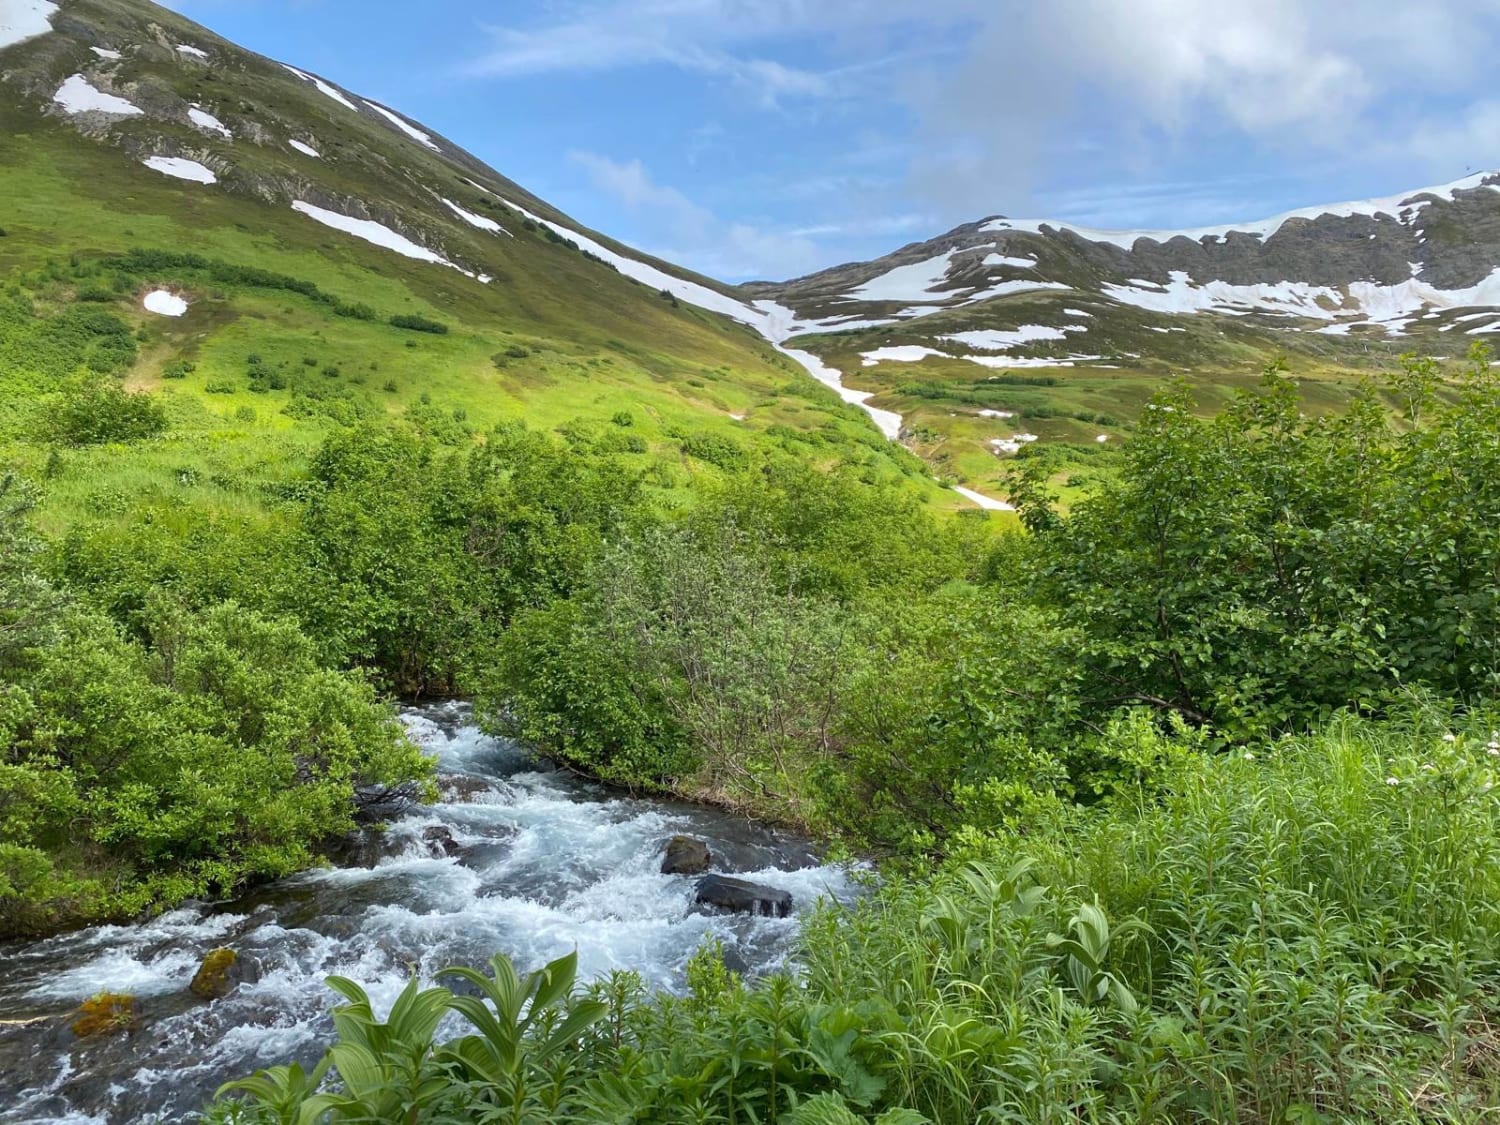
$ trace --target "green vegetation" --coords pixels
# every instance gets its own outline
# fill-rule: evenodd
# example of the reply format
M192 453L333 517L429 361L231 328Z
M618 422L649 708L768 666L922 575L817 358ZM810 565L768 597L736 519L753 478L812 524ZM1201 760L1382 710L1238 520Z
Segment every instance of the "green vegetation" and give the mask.
M525 987L553 982L534 1039L515 1031L513 970L497 959L486 999L411 986L411 1005L435 1014L375 1046L355 994L326 1067L312 1076L279 1070L236 1088L252 1100L217 1106L218 1120L358 1119L378 1104L388 1119L554 1121L1482 1121L1500 1092L1493 1028L1500 1018L1499 711L1493 701L1499 382L1480 350L1452 386L1426 361L1409 361L1389 389L1405 413L1395 420L1370 391L1345 416L1307 420L1278 368L1217 418L1199 419L1179 389L1159 396L1114 476L1065 515L1049 504L1041 471L1017 479L1029 535L965 540L968 520L937 532L914 511L859 505L860 490L804 469L731 476L675 520L627 519L562 582L512 612L481 700L491 720L584 770L637 786L664 786L813 825L890 857L866 899L804 923L798 973L743 983L707 948L692 965L685 997L648 996L630 973L573 989L570 964L552 965ZM372 1050L357 1074L308 1102L352 1039ZM453 1004L478 1034L434 1044L437 1013Z
M481 992L410 988L386 1024L375 1024L354 985L330 981L352 1003L335 1011L340 1041L312 1077L284 1067L239 1085L250 1105L220 1105L210 1119L243 1122L318 1120L577 1122L964 1122L1483 1121L1500 1091L1493 1035L1500 881L1490 714L1453 728L1440 708L1415 706L1385 723L1342 718L1321 735L1257 744L1256 752L1207 758L1191 738L1158 735L1147 721L1131 719L1112 733L1145 761L1170 762L1170 796L1157 800L1133 785L1092 811L1056 804L1025 833L987 842L934 877L892 878L851 911L826 910L804 925L801 973L744 985L708 949L691 967L686 997L647 997L630 973L572 992L571 960L550 966L519 986L501 957ZM450 1004L474 1027L463 1039L433 1044L437 1016ZM336 1094L312 1095L330 1063L344 1079ZM530 1028L517 1018L531 993Z

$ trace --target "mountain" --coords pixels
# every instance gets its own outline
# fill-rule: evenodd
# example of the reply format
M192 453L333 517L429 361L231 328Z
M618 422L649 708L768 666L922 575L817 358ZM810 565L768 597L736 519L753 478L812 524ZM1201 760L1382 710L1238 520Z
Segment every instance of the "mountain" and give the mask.
M304 69L253 54L146 0L8 0L0 9L0 270L6 288L0 315L0 442L8 459L41 472L46 444L28 440L45 427L63 379L84 362L166 402L173 425L150 449L133 450L135 492L172 492L180 479L231 480L219 499L233 505L247 488L272 487L336 426L365 415L412 417L426 427L473 434L513 419L581 441L611 441L668 487L715 473L715 466L685 450L778 446L816 464L855 463L869 479L895 481L942 507L969 506L778 346L779 319L724 286L594 233L418 121ZM48 488L52 522L64 525L120 503L101 499L109 453L95 445L68 455L68 485ZM107 356L73 331L83 321L121 346Z
M1171 375L1185 375L1208 407L1248 381L1262 362L1285 353L1313 410L1335 409L1373 367L1388 366L1401 351L1451 357L1500 330L1500 174L1483 174L1385 199L1311 207L1255 222L1180 231L1101 231L1060 222L988 217L871 262L848 264L784 283L756 283L743 288L748 298L791 310L784 338L843 372L878 404L903 416L907 441L941 466L967 479L993 479L998 461L1036 443L1106 444L1127 431L1149 392Z

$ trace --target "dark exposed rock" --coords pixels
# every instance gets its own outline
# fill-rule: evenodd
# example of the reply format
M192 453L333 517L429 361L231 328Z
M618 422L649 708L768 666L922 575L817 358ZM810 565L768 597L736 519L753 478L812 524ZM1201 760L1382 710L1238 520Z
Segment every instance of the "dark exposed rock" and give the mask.
M451 830L444 826L437 825L424 828L421 836L429 849L435 857L454 857L462 854L463 848L452 836Z
M227 948L217 948L205 955L189 986L191 992L200 998L211 1000L221 998L229 993L239 982L239 959L234 950Z
M736 878L711 873L698 883L695 899L696 904L731 913L744 913L772 917L788 917L792 907L792 895L786 891Z
M700 874L708 870L711 860L711 854L707 845L702 841L688 836L678 835L672 837L667 843L661 869L662 874L678 874L689 875Z

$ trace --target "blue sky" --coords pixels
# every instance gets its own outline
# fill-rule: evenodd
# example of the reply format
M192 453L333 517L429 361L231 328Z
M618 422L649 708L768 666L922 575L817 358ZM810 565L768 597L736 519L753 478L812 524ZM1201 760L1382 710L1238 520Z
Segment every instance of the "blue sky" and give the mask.
M174 7L228 38L403 110L594 229L724 280L786 277L887 252L987 214L1059 218L1094 226L1168 228L1255 218L1314 203L1385 195L1500 165L1500 97L1492 96L1489 68L1500 40L1500 0L849 0L170 0Z

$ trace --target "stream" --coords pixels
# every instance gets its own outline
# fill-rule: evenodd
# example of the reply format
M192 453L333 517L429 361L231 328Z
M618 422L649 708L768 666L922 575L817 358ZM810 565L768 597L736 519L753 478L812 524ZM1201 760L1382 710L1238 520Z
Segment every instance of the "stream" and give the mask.
M282 1062L316 1062L333 1031L327 1011L337 998L322 981L334 972L361 982L383 1014L415 968L425 979L450 964L484 965L495 952L507 952L524 972L577 948L581 981L631 968L656 990L681 988L685 964L708 936L722 940L728 961L756 973L783 965L792 952L799 915L823 895L849 900L856 888L845 869L823 865L806 839L688 804L632 798L537 763L514 744L482 735L463 704L448 703L403 711L410 736L438 757L444 803L414 809L384 833L372 865L318 869L268 884L228 902L192 904L137 924L97 926L34 942L0 944L0 1123L95 1125L190 1119L221 1083ZM786 919L702 913L692 905L696 877L661 875L662 845L679 832L708 842L715 867L792 893L794 912ZM99 991L134 994L142 1017L136 1032L77 1039L67 1030L68 1012ZM204 953L224 945L237 950L245 980L223 999L205 1003L186 989ZM423 835L444 828L457 846L455 857Z

